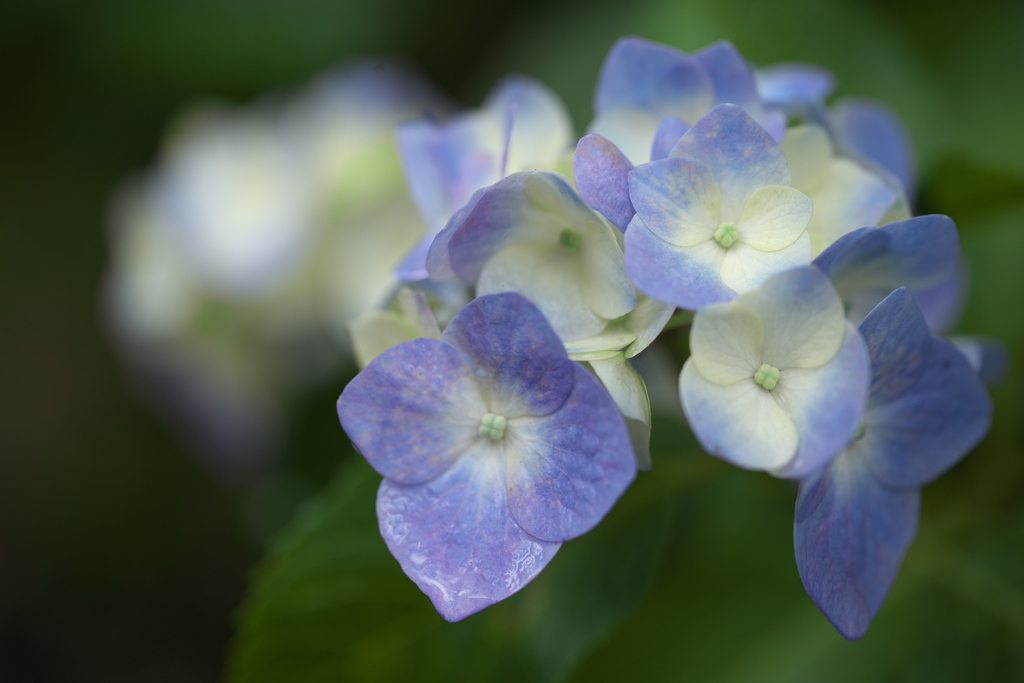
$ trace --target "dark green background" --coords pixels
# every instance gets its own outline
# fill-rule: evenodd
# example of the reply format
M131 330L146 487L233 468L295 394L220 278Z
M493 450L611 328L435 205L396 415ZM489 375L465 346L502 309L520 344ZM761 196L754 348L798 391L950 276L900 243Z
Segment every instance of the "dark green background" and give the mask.
M246 621L230 669L236 681L279 681L515 679L753 681L1024 681L1024 387L1018 371L993 392L997 412L990 437L963 464L925 492L921 534L888 601L865 640L850 644L835 634L802 592L790 547L793 492L787 483L736 470L700 454L683 427L663 419L655 424L655 465L593 534L568 544L536 582L505 603L455 626L443 623L389 557L376 534L372 506L375 477L352 454L334 416L334 400L346 377L338 376L293 407L293 433L283 471L307 489L326 489L273 544L272 559L251 573L265 549L252 528L282 524L294 498L226 489L208 476L134 396L102 329L97 292L105 260L104 213L117 181L153 162L165 125L189 101L210 96L243 102L269 89L295 87L341 59L363 55L404 55L452 96L474 106L501 75L511 70L540 77L562 95L582 131L599 64L614 38L631 32L691 50L724 36L757 63L804 59L825 65L839 76L841 93L882 97L906 117L921 156L921 212L948 212L958 223L975 282L962 330L1000 336L1018 368L1024 366L1024 124L1023 3L978 2L645 1L615 4L518 2L497 7L463 0L348 2L243 0L43 0L0 7L0 644L0 681L211 681L221 677L237 619ZM250 576L260 577L242 617L238 612Z

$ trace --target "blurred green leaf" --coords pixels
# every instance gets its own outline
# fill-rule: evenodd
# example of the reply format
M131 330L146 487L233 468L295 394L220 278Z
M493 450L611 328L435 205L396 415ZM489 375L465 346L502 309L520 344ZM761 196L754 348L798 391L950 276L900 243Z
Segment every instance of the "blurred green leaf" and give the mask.
M975 542L949 538L930 514L923 517L921 538L911 548L904 570L866 637L850 643L836 633L802 590L792 555L792 495L785 484L759 474L734 471L709 481L677 500L680 512L666 538L668 549L649 593L635 613L615 630L605 647L593 651L572 676L572 681L617 681L630 678L647 682L689 680L723 683L859 683L864 681L937 682L1019 680L1024 672L1024 638L1020 632L1024 557L1024 517L979 534Z
M985 217L1014 208L1024 207L1024 175L995 168L980 161L976 158L961 156L942 157L938 163L928 184L924 189L920 201L922 208L953 216L961 227L975 228L970 219L980 215Z
M605 647L593 651L574 673L572 681L609 681L630 679L646 681L710 680L725 673L745 651L778 630L781 622L789 619L797 608L815 614L800 585L792 558L792 510L794 495L788 484L757 473L745 472L723 464L714 477L700 481L699 485L671 493L677 512L667 533L666 548L652 587L636 612L616 629ZM826 630L818 637L841 640L822 619L810 629ZM657 457L652 475L659 472ZM697 457L714 462L709 455Z
M677 490L702 480L707 469L688 465L685 458L668 456L662 481L643 473L621 502L592 532L565 544L551 564L529 585L509 599L457 623L446 623L391 557L379 535L375 514L375 493L381 478L360 458L341 467L330 488L306 506L274 544L269 556L256 572L249 597L241 610L239 631L232 650L228 680L237 683L279 682L300 683L347 680L401 681L416 680L559 680L635 608L650 583L673 507L664 482L672 481Z
M1024 291L1024 270L1019 266L1024 249L1024 208L995 213L958 222L960 226L962 249L968 261L971 278L971 292L964 318L963 330L995 335L1009 345L1015 362L1023 360L1017 353L1024 338L1024 317L1007 308L1007 295ZM1016 384L1019 388L1019 381L1012 377Z

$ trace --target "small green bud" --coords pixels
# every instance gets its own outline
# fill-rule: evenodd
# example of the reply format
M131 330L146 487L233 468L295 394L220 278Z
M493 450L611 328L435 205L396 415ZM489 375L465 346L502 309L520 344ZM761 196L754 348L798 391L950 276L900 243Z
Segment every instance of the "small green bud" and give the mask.
M578 232L569 228L564 228L559 235L559 243L562 248L569 252L578 252L582 246L583 240L583 236Z
M765 389L771 391L777 384L781 373L776 367L766 364L762 364L754 375L754 380Z
M496 441L502 439L506 430L507 421L505 417L491 413L487 413L482 417L478 432L480 436Z
M738 235L735 224L730 222L723 222L718 226L713 235L716 242L724 248L728 249L738 241Z

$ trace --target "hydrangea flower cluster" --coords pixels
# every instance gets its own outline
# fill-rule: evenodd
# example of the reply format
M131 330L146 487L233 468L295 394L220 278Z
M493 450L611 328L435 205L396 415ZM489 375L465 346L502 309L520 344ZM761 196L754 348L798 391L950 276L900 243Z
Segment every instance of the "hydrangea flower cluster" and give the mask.
M644 382L629 360L654 342L677 310L693 311L689 351L678 381L682 406L692 431L707 452L745 469L762 470L799 484L794 530L797 565L808 594L842 635L860 638L879 609L916 531L921 487L958 462L988 430L992 407L977 371L999 354L992 341L951 343L942 338L963 299L957 228L947 216L912 216L916 166L902 124L886 106L861 99L827 104L835 79L822 68L794 63L756 70L726 41L689 54L638 38L624 38L610 48L594 96L595 119L575 148L564 110L548 89L527 79L508 79L476 112L402 124L397 139L409 188L429 229L396 272L406 285L389 334L403 324L407 339L374 357L339 397L338 410L344 430L384 479L376 502L381 533L398 562L447 619L459 619L517 591L544 567L561 543L589 530L609 511L640 469L658 469L648 456L651 408ZM443 283L456 283L476 297L443 330L408 301ZM365 324L352 327L357 345L383 349L395 340Z
M967 279L954 222L946 216L913 216L917 174L909 138L896 114L880 103L855 98L829 103L836 79L819 67L794 63L754 69L728 41L689 54L635 37L613 44L597 78L593 121L580 138L557 94L528 77L508 77L477 110L457 112L420 80L393 68L347 68L321 79L299 94L239 108L205 108L182 118L157 168L122 191L113 211L113 259L105 290L115 339L161 400L177 396L171 411L199 424L222 472L245 470L280 437L283 398L351 357L362 369L337 401L342 427L383 479L376 502L381 535L402 568L448 620L459 620L520 590L549 563L562 544L599 524L643 469L659 476L649 449L652 407L646 384L677 376L682 411L699 443L714 457L797 483L794 546L799 573L812 600L844 637L861 637L883 602L916 531L921 488L964 457L988 430L992 408L984 387L1006 368L1000 344L982 337L944 339L962 312ZM640 374L633 363L669 328L689 326L689 356L669 373Z

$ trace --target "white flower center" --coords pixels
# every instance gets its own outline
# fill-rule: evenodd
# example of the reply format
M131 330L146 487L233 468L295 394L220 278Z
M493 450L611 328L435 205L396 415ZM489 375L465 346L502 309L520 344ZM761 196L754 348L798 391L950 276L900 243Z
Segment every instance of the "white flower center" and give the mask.
M762 364L756 372L753 379L766 390L772 390L777 384L781 374L779 369L773 366L766 364Z
M559 235L559 243L562 248L571 253L579 251L583 242L583 236L575 230L568 228L564 228Z
M505 417L491 413L487 413L482 417L478 432L480 436L496 441L502 439L506 430L507 421Z
M728 249L738 241L738 235L735 224L730 222L723 222L718 226L713 235L715 241L724 248Z

